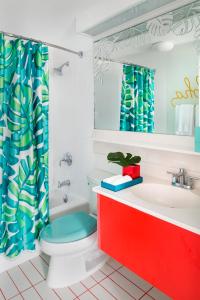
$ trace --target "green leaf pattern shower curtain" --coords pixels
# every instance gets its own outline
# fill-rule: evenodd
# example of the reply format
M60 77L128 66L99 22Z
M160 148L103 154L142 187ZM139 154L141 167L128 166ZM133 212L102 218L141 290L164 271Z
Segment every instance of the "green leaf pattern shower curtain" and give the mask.
M123 131L146 132L154 132L154 76L155 71L151 69L136 65L123 65L123 75L122 84L121 101L120 124L120 130Z
M4 253L10 257L15 257L23 250L35 250L35 240L38 236L41 229L48 221L48 102L49 98L48 91L48 48L42 44L18 39L9 39L0 33L0 253Z

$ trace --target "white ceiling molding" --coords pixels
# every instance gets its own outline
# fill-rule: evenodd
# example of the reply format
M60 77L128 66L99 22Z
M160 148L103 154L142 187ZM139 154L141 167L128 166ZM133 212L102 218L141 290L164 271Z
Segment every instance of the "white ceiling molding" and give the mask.
M142 1L137 1L135 6L130 7L130 4L127 10L123 10L114 16L113 14L105 19L100 23L96 19L96 24L91 22L91 27L82 31L93 36L93 40L96 41L109 36L113 34L134 26L161 15L169 12L183 6L194 2L194 0L162 0L158 2L157 0L144 0ZM115 24L119 24L116 27ZM82 20L83 22L83 17Z

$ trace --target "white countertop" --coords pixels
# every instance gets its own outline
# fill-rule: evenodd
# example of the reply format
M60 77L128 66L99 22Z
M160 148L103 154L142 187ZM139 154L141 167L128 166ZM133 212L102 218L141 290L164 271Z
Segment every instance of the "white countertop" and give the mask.
M99 186L93 188L93 191L98 194L103 195L124 204L161 219L200 235L200 207L190 208L172 208L165 206L160 205L155 203L146 201L134 195L134 188L137 188L137 185L132 187L122 190L118 192L114 192ZM141 184L148 183L159 183L170 186L170 182L167 182L162 180L158 180L150 177L145 177L144 181L145 182ZM196 194L200 195L200 190L193 190ZM177 187L173 187L176 189Z

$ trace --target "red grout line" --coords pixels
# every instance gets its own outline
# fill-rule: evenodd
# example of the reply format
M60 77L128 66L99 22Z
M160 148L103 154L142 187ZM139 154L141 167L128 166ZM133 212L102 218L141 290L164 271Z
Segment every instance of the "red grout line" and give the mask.
M30 283L31 284L31 288L30 286L29 288L24 290L23 292L29 290L27 289L33 288L39 296L42 300L43 299L36 289L35 289L34 285L28 277L20 266L19 264L18 266L19 268L24 275ZM42 280L36 283L35 284L35 285L40 283L44 281Z
M4 294L3 293L2 289L0 289L0 291L4 299L6 300L6 298Z
M102 272L105 277L99 281L98 281L91 275L92 278L98 283L99 283L108 277L116 271L116 270L113 269L113 273L112 271L109 275L105 273L100 269L98 270L99 272L100 270L101 274Z
M97 285L98 285L97 281L95 281L96 283L92 286L89 288L87 288L81 281L82 285L86 288L86 291L85 291L78 296L76 297L79 297L86 293L88 291L90 291L90 289L96 286ZM92 277L92 276L91 275L91 277Z
M87 290L85 291L79 295L77 294L76 296L78 297L83 294L87 291L89 291L89 287L88 289L87 286L86 286L80 281L79 283ZM75 293L75 292L74 291L74 293Z
M22 295L21 294L20 292L20 294L13 296L10 298L7 299L10 300L11 300L15 298L16 297L21 296L23 298L21 299L24 299Z
M30 262L32 265L34 267L44 280L42 281L46 281L46 279L43 275L32 262L30 259ZM34 288L40 297L42 299L43 299L35 287L35 286L39 284L39 283L35 285Z
M26 290L21 291L20 294L20 296L22 292L23 293L32 288L36 289L33 287L35 286L29 286L31 287L24 289ZM9 300L15 298L13 297L19 296L17 295L19 294L15 295L10 298L9 299ZM42 282L43 281L45 280L43 280L38 283L38 284ZM40 297L42 299L40 295L38 294ZM36 292L38 293L37 290Z
M54 289L51 290L57 295L57 297L61 300L62 300L62 299Z
M98 284L96 280L95 282L92 286L88 287L84 286L89 290L91 289ZM82 282L81 283L84 285Z
M97 281L91 274L91 277L95 280L96 284L95 284L89 288L87 288L81 281L82 285L86 288L86 291L85 291L81 294L77 297L79 297L86 293L86 292L90 292L97 300L99 300L91 290L93 288L96 286L100 286L110 294L114 299L118 300L112 293L103 286L100 283L105 280L105 279L109 277L109 275L106 275L103 271L101 272L107 276L105 277L99 281ZM114 268L113 271L111 274L115 272Z
M118 273L125 278L130 282L133 284L143 292L146 293L146 291L144 290L138 285L127 277L123 274L121 273L117 270L117 274ZM152 285L151 289L153 287Z
M81 281L81 283L86 289L86 291L80 295L77 297L79 297L87 292L91 293L97 300L99 300L91 291L88 287L87 289L87 285L86 287ZM95 286L99 285L97 284L93 285Z
M49 263L40 255L39 256L49 267Z
M32 262L30 259L30 262L32 265L42 277L44 280L46 279L43 275Z
M82 283L83 286L88 290L89 290L98 284L97 283L95 280L95 285L94 283L91 287L87 287L81 280L80 283ZM90 277L91 277L91 276L90 275ZM88 278L89 278L89 277L88 276ZM86 277L86 279L87 279L87 278ZM94 279L93 278L93 280L94 280ZM80 295L79 294L79 296L80 296Z
M19 296L17 295L21 293L14 281L8 271L6 271L7 274L11 280L18 291L18 294L16 295L15 296ZM23 296L22 298L24 299ZM14 296L13 296L13 297L14 297Z
M68 287L69 290L74 294L75 298L73 299L75 299L79 296L75 294L75 292L70 288L72 287Z
M147 295L154 300L156 300L156 299L152 297L152 296L148 294L150 290L151 291L154 287L152 286L143 296L143 298L146 294ZM142 299L142 298L141 297L141 299Z
M19 264L18 266L19 268L24 275L27 279L31 285L32 287L33 285L33 284L29 278L25 273L21 267L20 266Z
M42 279L43 277L45 282L46 280L46 279L42 274L32 262L30 260L30 262L33 266L38 272L42 277ZM58 298L62 300L60 296L58 295L54 289L52 289L55 294ZM35 289L38 294L39 295L41 299L43 299L37 290ZM46 261L43 259L44 262L48 265ZM42 258L40 255L38 256L41 258ZM37 285L40 283L36 284Z
M118 270L124 266L122 265L118 266L120 267L115 268L108 262L105 263L108 264L112 269L117 270Z
M147 293L152 289L153 289L154 286L150 286L152 287L147 291L145 291L139 286L131 280L128 278L123 274L118 271L125 266L122 265L116 269L114 270L117 272L125 278L130 282L132 283L137 287L143 292L146 293L137 300L143 299L142 298L146 295L147 295L153 299L154 300L155 300L152 296ZM114 267L112 267L107 261L107 263L110 267L114 269ZM113 272L109 275L108 274L108 278L112 273L113 275ZM101 269L100 271L105 274Z
M98 270L105 275L107 277L114 273L115 272L117 271L113 269L113 271L111 273L107 274L102 270Z
M100 286L110 294L114 299L118 300L118 298L117 298L106 288L100 283L99 282L99 286ZM106 277L106 279L107 279L107 278Z
M91 276L97 283L98 284L103 288L109 292L109 295L110 294L116 299L114 295L110 293L105 287L101 285L101 282L108 278L110 279L115 283L109 276L117 271L113 269L113 272L108 275L107 276L102 270L98 270L100 271L105 275L106 275L106 277L102 279L98 282L93 276ZM125 290L122 288L117 284L115 285L117 285L128 294L135 300L137 300Z
M106 275L105 277L98 281L95 279L95 276L94 278L92 274L91 276L96 282L98 284L109 276ZM105 275L104 272L103 274ZM100 271L100 270L99 269L99 271Z
M116 282L111 278L108 276L111 281L112 281L123 290L130 296L132 297L130 298L133 298L135 300L137 299L126 290L122 287Z
M80 297L86 293L87 292L89 292L87 290L83 292L78 296L75 297L77 298L74 298L74 300Z
M91 290L89 291L95 298L95 299L99 300L99 298L97 298L97 297Z
M136 298L132 296L129 292L126 292L128 291L123 288L108 276L107 278L108 278L114 282L117 286L127 294L133 299L136 300ZM102 284L102 281L104 280L102 280L99 285L103 287L103 288L109 292ZM113 297L115 296L113 295L112 295Z

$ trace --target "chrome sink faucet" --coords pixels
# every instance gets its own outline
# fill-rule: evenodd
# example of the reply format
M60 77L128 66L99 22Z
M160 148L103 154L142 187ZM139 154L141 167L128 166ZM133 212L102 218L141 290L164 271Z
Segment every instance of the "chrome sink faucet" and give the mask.
M190 190L194 188L194 181L200 179L199 177L194 177L187 175L186 169L180 168L178 173L174 173L174 172L167 171L168 174L172 174L172 179L171 184L174 186Z

